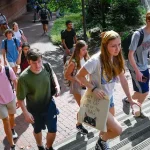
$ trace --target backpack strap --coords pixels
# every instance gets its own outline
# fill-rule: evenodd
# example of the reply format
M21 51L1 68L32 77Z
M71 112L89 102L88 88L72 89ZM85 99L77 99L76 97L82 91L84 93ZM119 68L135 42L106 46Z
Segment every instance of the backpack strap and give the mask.
M12 88L12 89L14 93L14 87L11 80L9 71L9 67L7 66L5 66L5 72L8 79Z
M4 39L4 47L7 54L7 39Z
M142 28L141 27L138 31L140 34L139 43L138 41L138 46L136 47L138 47L142 44L144 37L144 32Z
M22 35L22 31L19 29L20 34Z
M43 63L44 66L47 72L48 72L51 76L52 72L50 65L47 63Z
M15 42L16 48L18 48L17 39L15 38L13 38L14 42Z

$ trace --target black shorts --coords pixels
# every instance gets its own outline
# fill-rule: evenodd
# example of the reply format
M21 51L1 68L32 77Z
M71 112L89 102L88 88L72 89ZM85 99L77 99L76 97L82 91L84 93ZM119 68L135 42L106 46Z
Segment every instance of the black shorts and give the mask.
M45 113L35 114L32 113L32 114L34 118L34 124L32 124L34 129L34 133L38 134L39 132L40 134L41 130L45 130L47 126L47 128L49 133L56 133L57 131L57 116L59 113L58 108L57 110L56 105L53 99L52 99L49 105L48 112Z
M48 24L48 20L44 20L40 22L43 24Z

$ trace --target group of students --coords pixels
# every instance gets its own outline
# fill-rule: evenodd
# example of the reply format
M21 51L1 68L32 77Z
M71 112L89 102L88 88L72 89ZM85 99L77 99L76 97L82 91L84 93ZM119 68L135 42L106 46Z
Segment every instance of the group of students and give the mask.
M85 89L91 90L96 97L100 99L107 95L110 100L110 107L107 122L107 132L100 132L98 140L95 147L95 150L108 150L109 148L107 141L116 137L122 133L122 127L115 117L115 106L113 98L113 95L115 83L119 79L123 89L127 97L126 104L131 106L136 105L141 106L149 92L149 74L146 61L150 47L150 11L146 15L146 26L142 27L144 34L144 39L141 45L137 47L139 38L139 34L137 30L133 35L129 49L129 58L128 65L131 73L135 94L131 96L127 80L124 74L125 72L125 65L121 45L121 38L119 34L114 31L101 32L101 43L100 54L95 55L90 58L88 54L86 41L81 40L77 41L75 32L72 28L72 22L66 22L67 28L62 36L62 42L64 46L64 57L70 56L69 61L63 63L69 63L64 75L66 79L70 81L70 93L73 94L76 101L79 106L82 95L85 91ZM12 68L10 68L10 78L13 82L16 91L18 108L20 106L27 122L32 124L34 131L33 133L39 150L53 150L53 143L55 139L57 130L57 115L60 113L56 106L53 96L60 96L60 86L56 76L50 64L48 64L48 69L42 59L42 55L38 49L29 49L29 45L22 44L22 50L20 50L21 45L18 39L16 39L18 47L14 53L9 54L9 49L12 42L11 48L16 46L12 37L14 33L11 29L5 31L5 35L7 38L7 51L6 49L4 39L2 42L2 46L4 61L5 65L5 55L9 64ZM5 66L0 65L0 83L2 83L0 87L0 117L3 121L5 133L10 144L11 150L15 150L15 145L13 139L17 137L17 134L14 129L15 124L14 119L14 115L16 110L15 103L15 93L13 93L12 88L6 75ZM18 81L16 77L16 61L20 62L25 59L26 59L28 66L24 66L22 69L26 68L19 76ZM84 128L82 124L77 121L76 126L77 130L83 134L88 134L88 130ZM42 131L46 126L48 130L46 141L46 146L43 146L42 139ZM72 36L69 47L66 39L70 40L67 35ZM55 86L56 92L52 95L52 85ZM99 80L101 80L102 90L98 86ZM145 116L141 111L139 118ZM147 80L143 82L142 77L143 75ZM100 70L101 79L97 75ZM11 59L13 55L15 59ZM4 89L8 89L7 93ZM74 42L76 46L73 46ZM25 98L26 100L26 106L25 103Z

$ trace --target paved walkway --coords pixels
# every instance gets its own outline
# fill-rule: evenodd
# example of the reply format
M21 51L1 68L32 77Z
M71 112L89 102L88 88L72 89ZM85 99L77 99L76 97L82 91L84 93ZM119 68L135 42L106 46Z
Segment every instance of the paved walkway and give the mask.
M56 73L59 80L59 82L62 88L62 93L60 97L56 98L55 99L57 105L60 111L60 115L58 117L58 130L56 139L55 143L57 143L68 137L74 133L76 132L75 126L76 122L76 114L78 110L78 107L75 101L72 96L73 95L70 95L68 90L64 87L62 82L63 78L62 74L63 70L62 51L61 51L55 46L50 43L48 36L41 36L42 34L42 28L41 23L37 22L38 23L32 23L32 14L28 13L22 16L22 17L15 21L18 22L19 26L24 32L28 40L31 45L31 47L36 47L40 49L44 54L44 58L52 64L53 68ZM15 142L17 146L17 149L21 149L19 148L26 149L35 150L37 149L35 141L32 134L33 130L31 125L30 125L24 121L24 117L20 109L17 110L16 121L16 126L15 128L19 136L19 137ZM120 84L118 83L117 82L114 94L115 105L116 109L116 113L121 112L122 110L122 98L125 96L122 89ZM0 150L4 150L2 149L8 150L9 148L8 143L5 137L4 131L3 130L2 121L0 121ZM128 79L130 88L132 89L131 81L128 71L126 74ZM46 131L43 131L43 139L45 145L45 143ZM52 20L50 23L50 27L52 26L53 22ZM0 37L0 41L2 38L4 37Z

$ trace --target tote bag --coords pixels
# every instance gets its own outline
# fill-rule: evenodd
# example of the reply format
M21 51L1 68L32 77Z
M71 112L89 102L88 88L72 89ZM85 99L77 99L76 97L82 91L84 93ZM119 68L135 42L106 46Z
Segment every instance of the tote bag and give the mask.
M83 96L82 95L80 109L78 115L78 120L80 123L84 123L95 128L104 132L108 131L107 130L107 126L106 126L109 110L110 103L109 98L108 96L105 96L104 99L98 99L91 90L86 90L86 91ZM103 88L101 86L101 82L100 65L100 60L97 66L98 71L98 75L97 75L99 79L99 88Z

